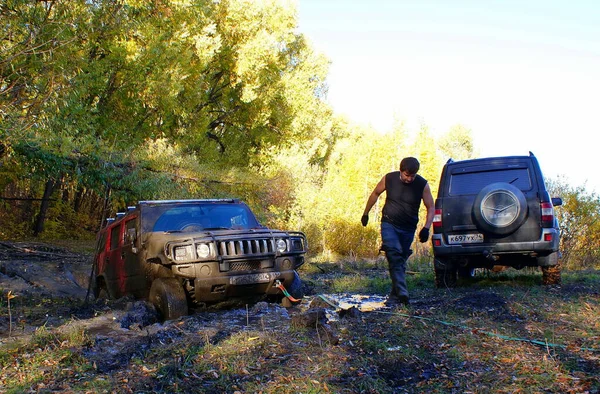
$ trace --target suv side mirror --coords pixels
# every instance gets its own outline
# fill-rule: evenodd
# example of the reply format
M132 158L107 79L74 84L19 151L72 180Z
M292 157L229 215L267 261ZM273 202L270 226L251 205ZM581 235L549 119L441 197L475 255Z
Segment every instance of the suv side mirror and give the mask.
M551 199L553 206L561 206L563 203L562 198L558 197L552 197Z

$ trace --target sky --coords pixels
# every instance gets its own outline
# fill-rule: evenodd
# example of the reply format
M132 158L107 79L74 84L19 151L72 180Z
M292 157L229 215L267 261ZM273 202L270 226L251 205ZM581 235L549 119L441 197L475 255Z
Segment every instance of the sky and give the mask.
M600 131L600 2L583 0L495 0L298 0L298 30L309 39L313 47L327 56L331 62L328 80L328 101L337 113L346 115L353 121L371 126L382 132L391 129L395 119L402 121L413 131L424 123L435 136L446 132L459 123L472 131L475 145L481 156L526 155L531 151L539 159L545 178L560 178L572 187L584 186L586 191L600 193L600 176L596 174L600 153L597 148Z

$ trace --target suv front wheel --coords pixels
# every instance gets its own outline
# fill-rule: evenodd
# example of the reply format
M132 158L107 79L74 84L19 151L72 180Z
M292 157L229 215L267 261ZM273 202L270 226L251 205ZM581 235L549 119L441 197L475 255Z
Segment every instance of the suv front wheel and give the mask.
M157 278L152 283L149 296L149 300L155 306L163 320L172 320L188 314L188 306L185 292L179 280L175 278Z

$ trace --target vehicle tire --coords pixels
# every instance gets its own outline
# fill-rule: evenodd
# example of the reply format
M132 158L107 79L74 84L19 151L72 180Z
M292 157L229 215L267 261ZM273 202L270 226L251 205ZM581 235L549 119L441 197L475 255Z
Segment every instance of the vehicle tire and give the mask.
M172 320L188 314L188 305L185 292L179 280L175 278L157 278L152 283L149 295L149 299L156 308L159 314L163 320Z
M285 285L287 292L295 299L301 301L304 296L304 291L303 284L298 274L294 271L294 278L291 283ZM289 307L300 302L293 302L288 298L284 295L281 300L281 305L285 307Z
M110 299L110 297L106 288L100 288L97 295L96 299L101 299L106 300Z
M96 300L98 300L102 299L106 300L110 299L110 296L106 287L106 285L102 277L98 277L94 282L92 286L92 292Z
M561 264L550 266L541 266L542 274L542 281L543 285L561 285Z
M520 227L526 218L528 208L526 199L523 193L516 187L508 183L501 182L497 182L484 187L478 194L474 202L472 211L476 225L482 230L488 232L500 235L512 233Z
M436 259L434 262L434 266L435 284L436 288L451 288L456 286L457 278L457 269L451 264L445 261L446 260Z
M470 279L474 278L475 274L475 269L470 267L459 267L457 273L458 273L458 277L462 279Z

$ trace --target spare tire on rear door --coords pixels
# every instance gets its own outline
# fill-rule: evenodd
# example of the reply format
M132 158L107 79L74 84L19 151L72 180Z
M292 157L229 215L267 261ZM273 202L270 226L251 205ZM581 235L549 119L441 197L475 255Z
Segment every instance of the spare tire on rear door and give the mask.
M524 221L527 215L527 203L524 194L516 187L508 183L500 182L496 182L485 187L477 194L473 207L473 212L475 223L481 230L499 235L503 235L511 233L518 229Z

